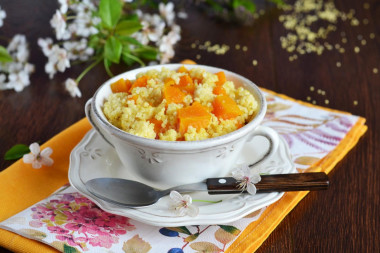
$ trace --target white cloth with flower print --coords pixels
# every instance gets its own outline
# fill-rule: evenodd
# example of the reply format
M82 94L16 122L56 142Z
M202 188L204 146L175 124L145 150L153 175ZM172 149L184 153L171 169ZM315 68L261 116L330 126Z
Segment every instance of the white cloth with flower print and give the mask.
M97 251L106 252L168 252L172 253L189 252L224 252L247 226L259 218L265 208L229 224L173 227L169 228L147 225L129 218L108 213L100 209L96 205L69 186L65 186L54 194L29 208L0 223L1 228L12 231L23 236L45 243L63 252L93 252ZM297 168L301 171L325 156L336 147L358 120L356 116L309 107L265 92L268 103L268 112L263 124L273 128L280 133L287 142ZM254 173L247 183L255 183L258 179ZM178 196L174 197L179 201L190 203L188 199ZM244 171L235 176L247 176ZM189 210L182 210L178 203L177 208L180 212Z

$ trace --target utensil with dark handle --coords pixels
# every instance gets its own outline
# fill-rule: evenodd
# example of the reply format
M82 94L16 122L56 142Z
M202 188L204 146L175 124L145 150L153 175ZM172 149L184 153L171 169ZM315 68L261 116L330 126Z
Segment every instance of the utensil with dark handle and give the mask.
M261 181L255 184L258 193L277 192L296 191L326 190L329 185L329 181L328 177L325 173L321 172L316 172L314 173L305 173L283 174L261 175ZM208 194L230 194L242 192L239 188L239 181L234 178L230 177L224 178L212 178L205 180L208 187Z
M230 177L224 177L222 178L211 178L203 182L179 186L164 190L158 190L142 183L130 180L117 178L97 178L89 180L85 184L88 191L99 198L111 203L127 207L141 207L151 205L155 203L161 198L174 190L182 193L187 192L206 191L210 194L235 194L242 193L242 189L239 188L239 181ZM321 172L316 173L288 174L266 175L262 175L259 183L255 184L258 193L289 191L297 191L324 190L328 188L329 183L327 175Z

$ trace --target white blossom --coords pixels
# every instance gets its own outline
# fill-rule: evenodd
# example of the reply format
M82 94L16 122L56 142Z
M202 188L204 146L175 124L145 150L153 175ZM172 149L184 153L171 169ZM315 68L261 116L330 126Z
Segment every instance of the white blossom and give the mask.
M68 25L68 29L71 34L75 34L77 36L88 37L99 32L95 26L99 24L102 20L98 17L92 15L97 9L93 2L90 0L86 0L71 4L70 7L75 13L75 19Z
M25 35L17 34L11 39L11 40L7 47L7 50L10 51L16 51L20 46L22 47L26 45L26 39Z
M44 38L39 38L38 40L38 44L41 48L43 52L43 53L45 56L49 56L51 53L53 45L53 40L50 38L42 39Z
M244 164L232 172L232 176L237 180L240 182L239 187L242 191L247 190L248 194L255 195L256 193L256 188L254 184L255 184L261 181L261 178L259 173L255 169L251 169L248 165Z
M31 152L30 154L24 154L23 159L24 163L31 163L34 169L38 169L42 167L42 165L50 166L52 165L54 161L49 157L52 153L54 151L49 147L48 147L44 149L40 152L40 147L38 143L32 143L29 147L29 148Z
M25 87L30 85L29 74L28 72L23 70L23 71L18 72L10 73L8 77L9 81L7 84L7 88L9 89L13 89L17 92L18 92L22 91Z
M166 63L170 61L170 59L174 57L175 53L173 46L180 40L180 30L179 26L173 26L171 31L166 35L162 37L158 43L160 54L161 52L161 63Z
M97 9L93 2L96 2L92 0L84 0L80 1L74 2L70 4L70 7L73 11L77 13L82 12L88 11L89 12L96 11Z
M175 211L175 213L179 216L183 216L188 215L192 217L193 217L197 216L199 212L199 208L197 206L193 205L192 204L192 198L188 195L182 195L176 191L171 191L170 194L170 201L169 206L170 204L170 209Z
M0 5L0 27L4 26L3 25L3 21L6 17L6 13L1 7Z
M68 39L70 36L67 30L66 29L67 26L66 21L64 15L59 11L61 10L56 10L56 13L55 13L50 21L51 26L55 29L56 37L59 40L64 39Z
M28 44L25 35L16 34L11 40L7 47L7 52L12 56L13 61L1 64L0 67L0 71L5 72L1 76L0 86L0 90L13 89L17 92L22 91L25 87L30 85L30 81L29 76L34 70L34 65L27 62L29 54Z
M187 13L183 11L179 11L177 14L178 18L185 19L189 18L188 17L188 14Z
M33 73L35 71L35 67L34 65L27 62L28 63L25 63L23 67L24 71L25 71L29 74Z
M68 58L71 60L76 60L87 61L94 53L94 49L90 47L88 47L88 43L86 39L84 38L83 38L79 41L68 41L64 42L63 47L67 50L68 54Z
M23 68L23 64L21 62L13 61L11 62L9 62L3 65L3 70L8 73L13 73L21 71Z
M27 62L27 61L29 57L29 53L28 44L25 35L16 34L11 40L7 48L8 53L13 57L15 61L23 63Z
M57 45L53 45L53 46L49 55L48 56L48 61L46 65L45 66L45 72L48 73L50 78L54 78L53 77L57 71L63 72L68 68L70 67L70 62L69 60L67 51L63 48L61 48Z
M60 11L63 15L64 14L68 11L68 0L58 0L58 1L60 5Z
M64 72L66 68L69 68L70 66L70 62L68 58L68 55L66 50L58 47L54 48L53 46L53 54L55 53L54 57L56 57L57 63L57 68L60 72Z
M73 21L73 22L68 25L68 29L71 33L77 35L75 36L89 37L90 35L97 34L98 30L95 26L101 22L101 19L98 17L93 17L91 12L86 9L86 11L80 11L76 14L76 18Z
M7 77L5 74L0 73L0 90L5 90L7 89L7 85L6 81Z
M164 18L169 26L171 26L173 23L175 18L174 5L172 2L170 2L165 5L164 3L160 3L159 6L159 11L161 16L164 17Z
M74 80L70 78L68 78L65 82L65 87L68 92L69 92L72 97L81 97L81 92L78 87L78 83Z
M150 41L155 42L157 42L163 34L164 33L165 23L161 17L159 15L155 14L151 15L152 14L142 14L139 10L136 12L140 19L141 24L143 27L141 31L134 34L134 37L140 42L145 45L147 45Z

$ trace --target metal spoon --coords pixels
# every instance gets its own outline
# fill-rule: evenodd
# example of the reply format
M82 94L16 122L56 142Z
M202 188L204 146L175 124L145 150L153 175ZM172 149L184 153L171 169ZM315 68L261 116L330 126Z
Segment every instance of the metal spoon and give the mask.
M173 190L183 193L187 192L206 191L210 194L234 194L243 193L239 185L239 181L231 177L225 177L223 178L212 178L208 179L204 182L197 183L179 186L164 190L158 190L139 182L117 178L97 178L89 180L85 183L86 189L99 198L111 203L127 207L141 207L151 205L155 203L161 198L169 194ZM261 181L255 185L257 189L257 193L271 192L294 191L324 190L328 188L329 183L327 175L321 171L316 173L303 173L287 174L265 175L261 175Z

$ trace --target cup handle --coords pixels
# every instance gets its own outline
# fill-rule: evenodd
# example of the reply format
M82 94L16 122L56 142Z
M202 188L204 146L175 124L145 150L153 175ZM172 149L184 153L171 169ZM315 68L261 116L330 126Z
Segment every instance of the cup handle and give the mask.
M252 164L248 166L251 167L256 166L262 163L266 160L278 149L279 143L279 136L277 132L271 128L264 126L258 126L250 136L248 141L252 141L253 137L260 136L265 137L268 141L269 142L269 146L268 150L264 155L264 156L257 161Z
M108 140L100 129L97 124L92 117L91 107L92 105L92 98L86 102L85 109L85 113L87 118L93 127L100 135L106 142L114 148L114 145Z

